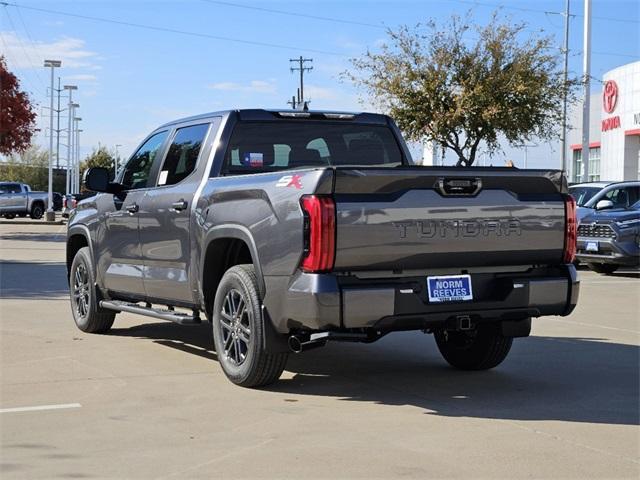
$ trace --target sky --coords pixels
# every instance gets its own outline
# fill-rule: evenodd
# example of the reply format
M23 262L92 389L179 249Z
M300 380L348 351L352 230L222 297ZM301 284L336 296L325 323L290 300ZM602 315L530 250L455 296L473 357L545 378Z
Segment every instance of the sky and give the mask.
M560 49L563 39L565 0L484 0L306 1L120 0L3 0L0 4L0 52L37 106L39 132L34 142L47 147L50 70L42 67L44 59L62 59L62 67L54 72L63 84L76 84L79 88L73 99L80 104L82 157L99 144L118 150L126 158L152 129L170 120L210 111L239 108L285 108L298 85L298 75L291 72L289 58L313 58L313 70L305 75L305 96L311 100L311 108L327 110L372 110L365 96L339 77L350 66L349 59L378 49L387 37L386 30L430 20L443 23L453 14L470 13L473 23L485 24L496 8L515 22L526 21L529 30L554 36ZM592 0L592 92L601 91L600 79L608 70L640 59L640 0ZM582 71L583 0L571 0L569 74L580 75ZM559 168L560 151L555 144L527 148L528 168ZM507 148L504 154L485 160L487 164L502 165L506 158L523 167L524 149ZM66 111L61 124L66 126Z

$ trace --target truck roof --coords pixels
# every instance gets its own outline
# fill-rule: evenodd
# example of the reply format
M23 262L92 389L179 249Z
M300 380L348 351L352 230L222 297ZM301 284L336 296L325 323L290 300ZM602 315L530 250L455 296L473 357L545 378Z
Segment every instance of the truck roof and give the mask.
M386 124L387 116L383 114L364 112L354 112L330 110L309 110L305 111L290 109L236 109L234 110L224 110L211 112L178 119L166 123L157 128L165 127L177 124L207 119L212 117L225 115L231 113L237 113L241 120L271 120L293 118L308 118L346 120L355 120L368 123Z

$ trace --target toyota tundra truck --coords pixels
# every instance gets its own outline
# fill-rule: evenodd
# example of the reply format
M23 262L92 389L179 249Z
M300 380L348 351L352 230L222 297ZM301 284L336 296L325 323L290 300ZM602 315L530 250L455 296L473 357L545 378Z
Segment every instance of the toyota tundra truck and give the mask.
M575 205L561 171L486 167L426 167L414 165L400 132L390 117L380 114L307 111L275 111L254 109L218 112L175 121L157 128L144 140L112 183L106 169L90 168L84 178L87 189L100 193L80 202L69 218L66 252L73 318L80 331L108 333L118 312L128 312L190 326L210 321L218 360L226 376L235 384L255 388L278 380L290 355L337 341L370 343L396 331L419 331L433 335L446 362L459 369L482 370L496 367L507 357L514 338L530 335L532 317L570 314L578 300L579 284L573 263L576 247Z

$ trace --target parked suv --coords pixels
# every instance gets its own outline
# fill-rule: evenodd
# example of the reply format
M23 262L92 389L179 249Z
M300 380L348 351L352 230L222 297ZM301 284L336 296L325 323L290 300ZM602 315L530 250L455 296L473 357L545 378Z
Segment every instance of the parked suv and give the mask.
M612 273L622 266L636 266L640 264L640 201L626 208L616 208L612 201L602 200L596 212L584 218L578 228L578 251L577 258L582 262L586 263L590 269L600 273Z
M634 204L640 197L640 181L627 181L623 182L593 182L570 185L569 191L576 201L578 207L577 212L578 223L586 216L595 212L597 208L598 203L602 201L609 201L613 203L613 208L626 208Z
M81 331L108 332L117 312L130 312L187 325L200 324L202 314L211 322L218 360L229 380L241 386L260 386L276 381L285 367L288 354L325 345L328 341L373 342L394 331L413 330L434 334L439 351L452 366L470 371L497 367L509 353L514 338L529 336L532 317L569 314L577 303L579 284L573 264L576 236L575 206L561 171L414 166L396 124L388 116L365 113L242 110L213 113L172 122L156 129L142 142L113 183L106 168L88 169L85 179L87 189L101 193L78 203L68 222L67 256L73 317Z

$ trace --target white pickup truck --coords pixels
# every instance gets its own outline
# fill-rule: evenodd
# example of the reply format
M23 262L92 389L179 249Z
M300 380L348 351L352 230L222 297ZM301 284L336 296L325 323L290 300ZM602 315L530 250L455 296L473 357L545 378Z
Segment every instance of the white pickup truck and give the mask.
M11 220L17 216L25 217L28 213L33 219L41 219L47 207L48 200L46 192L39 192L31 191L30 186L22 183L14 182L0 182L0 216Z

